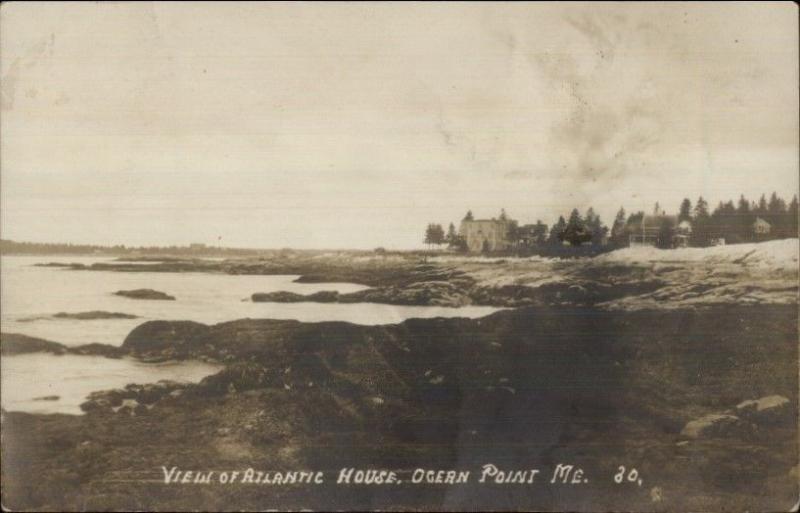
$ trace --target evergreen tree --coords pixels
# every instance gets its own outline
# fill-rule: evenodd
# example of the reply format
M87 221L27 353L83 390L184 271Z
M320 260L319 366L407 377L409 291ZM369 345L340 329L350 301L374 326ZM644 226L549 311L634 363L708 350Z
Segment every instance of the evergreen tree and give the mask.
M627 242L627 236L625 228L626 224L626 214L624 208L621 207L616 215L611 232L611 240L614 245L619 247L624 246Z
M547 241L548 235L548 226L538 219L537 220L533 228L532 236L534 244L538 245L543 244Z
M680 222L684 221L691 220L692 214L691 206L691 202L688 198L684 198L679 208L678 221Z
M591 241L593 245L601 245L608 232L608 228L604 226L599 216L594 211L591 206L587 211L586 216L585 225L591 235Z
M697 201L694 210L694 216L695 220L699 219L704 219L709 217L708 206L707 202L700 196Z
M668 217L663 217L660 223L656 241L656 247L663 249L668 249L672 247L672 238L674 230L673 224Z
M470 221L474 220L472 211L470 210L469 209L466 215L465 214L464 220L469 221Z
M765 195L762 194L760 198L757 206L755 210L755 213L759 215L764 215L768 212L767 203L765 196Z
M564 230L566 229L566 222L563 216L559 216L557 223L552 226L547 242L552 245L559 245L562 243Z
M590 232L587 228L577 209L573 209L564 231L561 236L562 240L569 242L573 246L578 246L584 243L592 240L592 236Z
M445 241L451 246L453 246L456 244L458 236L457 232L456 232L454 224L451 222L449 225Z
M741 195L738 203L737 212L740 215L749 215L750 211L750 202L742 195Z
M708 210L708 204L701 195L697 201L694 208L694 215L692 231L690 242L693 246L699 246L703 247L708 245L710 236L709 231L711 227L710 224L710 218Z
M771 196L767 207L769 214L774 215L778 215L782 214L786 212L786 206L785 201L777 196L776 192L773 192Z
M754 219L751 213L751 203L742 195L740 195L736 212L736 218L734 228L736 238L742 243L751 239L750 227Z
M796 194L792 199L788 207L787 215L788 217L788 224L786 236L791 237L798 237L798 199Z
M433 245L439 245L445 243L445 232L440 224L429 223L426 229L424 242L430 246Z

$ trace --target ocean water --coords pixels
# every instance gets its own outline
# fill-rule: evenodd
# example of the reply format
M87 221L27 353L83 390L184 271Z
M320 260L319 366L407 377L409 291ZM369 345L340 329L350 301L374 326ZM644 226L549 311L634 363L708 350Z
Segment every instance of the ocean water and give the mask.
M25 411L31 413L49 413L82 414L79 406L86 400L86 396L93 391L120 388L131 383L152 383L165 379L183 382L199 382L203 377L216 373L222 366L199 362L186 362L151 364L142 363L130 358L112 359L97 356L55 355L44 353L34 353L4 357L0 361L2 368L2 407L8 411Z
M110 258L56 256L2 256L0 263L0 326L3 332L23 334L74 346L95 342L120 346L131 329L148 320L189 320L210 324L244 318L294 319L306 322L343 321L368 325L397 323L409 318L452 317L481 317L494 312L498 308L471 306L459 308L385 305L366 303L344 304L299 303L253 303L249 299L254 292L286 291L307 294L323 290L334 290L344 293L365 289L362 285L343 283L295 284L296 276L265 276L198 273L174 273L91 271L76 271L54 267L38 267L33 264L52 262L88 264L114 260ZM83 356L38 354L2 357L2 408L44 413L80 413L77 407L91 391L118 387L130 383L149 383L164 379L196 381L216 371L215 367L195 362L164 365L145 364L129 359L118 360ZM58 312L77 313L97 310L135 315L135 319L78 320L52 318ZM151 288L175 296L175 301L137 300L113 295L117 290ZM33 399L58 394L59 400L47 401Z

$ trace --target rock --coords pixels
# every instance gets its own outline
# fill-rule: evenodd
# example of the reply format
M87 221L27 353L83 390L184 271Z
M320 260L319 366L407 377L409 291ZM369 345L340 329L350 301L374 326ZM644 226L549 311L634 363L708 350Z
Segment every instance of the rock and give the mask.
M133 299L154 300L175 300L175 297L162 292L151 289L136 289L132 290L121 290L114 293L116 295Z
M209 327L200 323L189 321L149 321L137 327L129 333L122 345L123 349L136 357L153 361L162 361L170 359L183 359L194 355L204 348L209 331Z
M279 302L283 303L306 302L313 302L328 303L337 302L339 298L339 293L335 291L322 291L307 295L304 295L286 291L277 291L266 293L256 293L251 296L252 302Z
M87 320L125 319L134 319L138 317L135 315L117 312L95 311L90 311L86 312L72 313L60 312L52 316L55 318L62 319Z
M780 395L772 395L753 400L747 400L742 402L736 406L736 413L741 417L756 423L765 423L778 422L784 420L791 420L793 417L791 404L788 398Z
M110 358L120 358L127 352L122 348L104 344L95 343L82 345L75 347L68 347L59 343L13 333L2 333L0 336L0 354L5 355L28 354L26 353L44 352L56 354L69 354L98 356L102 356Z
M0 333L0 354L5 355L11 355L32 353L39 352L45 352L57 354L64 354L67 350L66 346L58 343L46 340L15 333Z
M256 293L252 294L251 299L254 302L275 302L284 303L303 302L307 298L303 295L286 291L274 291L276 292L260 293Z
M102 356L108 358L115 358L117 359L123 357L126 353L126 351L120 347L97 343L92 343L66 349L68 353L86 356Z
M715 437L722 437L741 434L747 431L744 423L736 415L724 414L709 414L687 423L681 432L682 436L693 439Z
M262 365L252 362L243 362L230 365L223 370L216 374L205 378L201 382L199 387L204 390L212 393L221 394L231 393L269 386L274 386L276 382L274 378L271 378L269 372Z
M60 396L56 395L51 395L47 396L37 397L32 400L36 401L56 401L60 400Z

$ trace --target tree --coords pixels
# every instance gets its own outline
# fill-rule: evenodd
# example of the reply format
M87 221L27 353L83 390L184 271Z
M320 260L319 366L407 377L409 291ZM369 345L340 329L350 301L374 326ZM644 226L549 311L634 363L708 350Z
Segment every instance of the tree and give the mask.
M692 214L691 206L691 202L688 198L684 198L679 208L678 221L679 223L683 221L687 221L691 220Z
M762 194L760 198L757 206L755 209L755 213L761 215L762 215L766 214L768 210L765 195Z
M708 208L708 204L701 195L698 199L694 209L694 217L696 221L699 218L708 218L709 216Z
M564 231L561 235L561 239L568 242L573 246L578 246L584 243L592 240L592 235L586 226L577 209L573 209Z
M514 249L518 247L521 234L519 226L517 221L510 221L508 224L506 236L511 242ZM505 213L503 210L503 216Z
M500 213L499 219L502 221L506 221L508 219L507 216L505 209L503 208Z
M788 224L786 236L790 237L798 237L798 199L796 194L792 199L788 207L787 216L788 214Z
M432 223L427 226L424 242L429 245L439 245L445 243L445 234L443 229L440 224L434 224Z
M709 243L710 235L709 231L711 227L710 219L707 202L700 196L697 201L694 208L694 219L690 241L693 246L707 246Z
M657 235L656 244L657 247L663 249L668 249L672 247L673 226L672 223L668 217L663 217L659 226L659 230Z
M562 243L564 230L566 229L566 222L563 216L559 216L557 223L552 226L547 242L552 245L559 245Z
M586 216L585 225L591 235L591 241L593 245L601 245L608 232L608 228L604 226L599 216L594 211L591 206L587 211Z
M543 244L547 241L548 233L548 227L541 220L537 219L532 231L531 235L533 240L533 243L539 245Z
M451 222L449 225L445 241L450 245L453 246L455 243L458 236L457 232L456 232L454 224Z
M736 211L736 217L734 225L735 234L738 240L743 242L750 239L750 226L754 220L751 214L751 202L745 198L744 195L740 195Z
M743 196L745 195L740 195L737 208L737 213L740 215L749 215L750 211L750 202Z
M470 211L469 209L464 218L464 220L468 221L472 221L474 218L473 219L473 214L471 210Z
M621 207L616 216L611 231L611 240L614 245L618 247L624 246L627 241L625 228L626 214L624 208Z
M786 212L786 206L785 201L777 196L776 192L773 192L770 198L767 209L770 215L778 215L782 214Z

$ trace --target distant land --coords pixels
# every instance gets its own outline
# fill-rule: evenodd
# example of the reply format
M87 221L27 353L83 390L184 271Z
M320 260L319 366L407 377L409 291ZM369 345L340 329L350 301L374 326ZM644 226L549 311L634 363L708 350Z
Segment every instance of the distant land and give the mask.
M7 255L91 255L114 256L159 256L224 257L250 257L262 254L274 253L276 250L249 248L232 248L202 244L191 244L187 246L144 246L138 247L122 245L109 246L61 243L45 243L21 242L0 239L0 253Z

